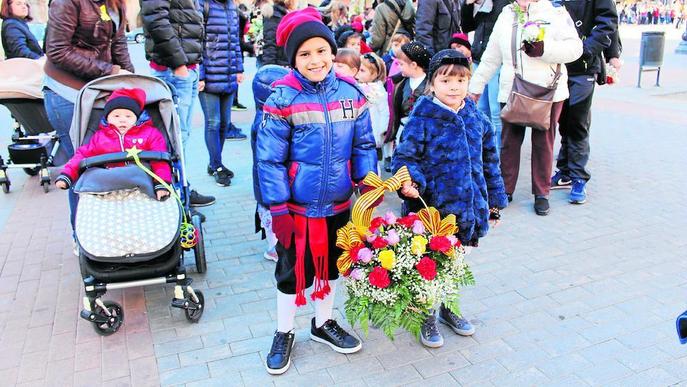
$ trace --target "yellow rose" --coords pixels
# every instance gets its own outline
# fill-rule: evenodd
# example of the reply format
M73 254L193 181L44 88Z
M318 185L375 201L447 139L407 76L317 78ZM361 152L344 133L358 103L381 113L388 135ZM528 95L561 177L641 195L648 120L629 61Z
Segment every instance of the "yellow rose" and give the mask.
M379 253L378 258L381 263L381 265L384 269L391 270L393 267L395 263L395 255L394 251L390 250L384 250Z
M426 246L428 242L426 238L420 235L417 235L412 238L411 245L411 252L416 255L419 255L424 254L426 250Z

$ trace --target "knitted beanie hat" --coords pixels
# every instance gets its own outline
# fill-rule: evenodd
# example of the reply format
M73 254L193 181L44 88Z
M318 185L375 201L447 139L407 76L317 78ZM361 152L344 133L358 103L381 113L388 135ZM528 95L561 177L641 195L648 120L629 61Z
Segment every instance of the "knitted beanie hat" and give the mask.
M291 66L294 67L295 63L296 52L303 42L311 38L318 37L325 39L329 44L334 54L336 53L337 49L333 34L329 28L322 22L320 13L314 7L309 7L302 10L294 11L289 13L282 19L277 28L277 46L284 47L285 53L290 62Z
M422 68L427 71L431 59L431 55L427 49L421 44L417 42L413 41L405 44L401 47L402 52L413 62L415 62Z
M458 65L466 67L470 69L470 64L469 59L465 57L462 53L456 50L452 49L444 49L433 56L429 64L428 78L431 79L435 71L437 71L441 66L446 65Z
M464 46L471 50L471 45L468 39L468 36L464 33L454 33L452 36L451 40L448 47L446 48L452 48L449 46L455 43Z
M104 110L104 116L107 120L107 116L115 109L125 109L133 112L137 118L140 116L145 106L146 98L145 91L139 88L133 88L129 89L125 88L121 88L112 92L105 105Z

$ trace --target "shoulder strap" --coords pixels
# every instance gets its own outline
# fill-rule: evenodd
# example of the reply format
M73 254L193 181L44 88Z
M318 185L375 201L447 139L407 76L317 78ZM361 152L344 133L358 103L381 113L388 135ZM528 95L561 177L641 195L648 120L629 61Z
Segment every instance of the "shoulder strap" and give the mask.
M517 34L518 26L517 13L514 12L514 18L512 28L511 49L512 61L515 73L517 73L517 58L516 54L517 48Z

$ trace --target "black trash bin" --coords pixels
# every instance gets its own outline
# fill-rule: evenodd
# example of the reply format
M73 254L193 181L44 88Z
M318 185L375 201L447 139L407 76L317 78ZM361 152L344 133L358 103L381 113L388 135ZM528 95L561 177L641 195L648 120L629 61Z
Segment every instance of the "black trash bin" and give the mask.
M641 77L643 72L648 71L657 71L656 86L659 86L660 73L663 61L665 42L665 32L653 31L650 32L643 32L641 36L639 66L639 74L637 87L641 87Z

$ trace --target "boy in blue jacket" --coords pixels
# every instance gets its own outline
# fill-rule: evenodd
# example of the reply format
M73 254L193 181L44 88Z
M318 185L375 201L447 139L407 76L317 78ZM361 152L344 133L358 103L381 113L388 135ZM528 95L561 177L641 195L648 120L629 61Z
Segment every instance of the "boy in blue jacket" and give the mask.
M332 32L322 23L320 15L313 7L287 14L279 24L277 31L277 45L282 46L294 70L273 85L275 90L263 107L264 121L257 135L256 152L259 186L264 204L270 207L273 229L278 239L277 252L279 257L276 267L278 324L271 349L266 358L266 367L269 374L282 374L288 369L294 340L294 320L297 307L306 304L305 289L315 283L311 298L315 301L315 316L311 321L310 339L326 344L338 353L354 353L361 349L361 342L342 328L331 318L335 291L335 280L339 278L335 260L342 251L335 246L336 231L348 222L350 215L350 197L357 183L376 168L376 151L365 97L352 79L338 77L332 70L333 55L337 50Z

